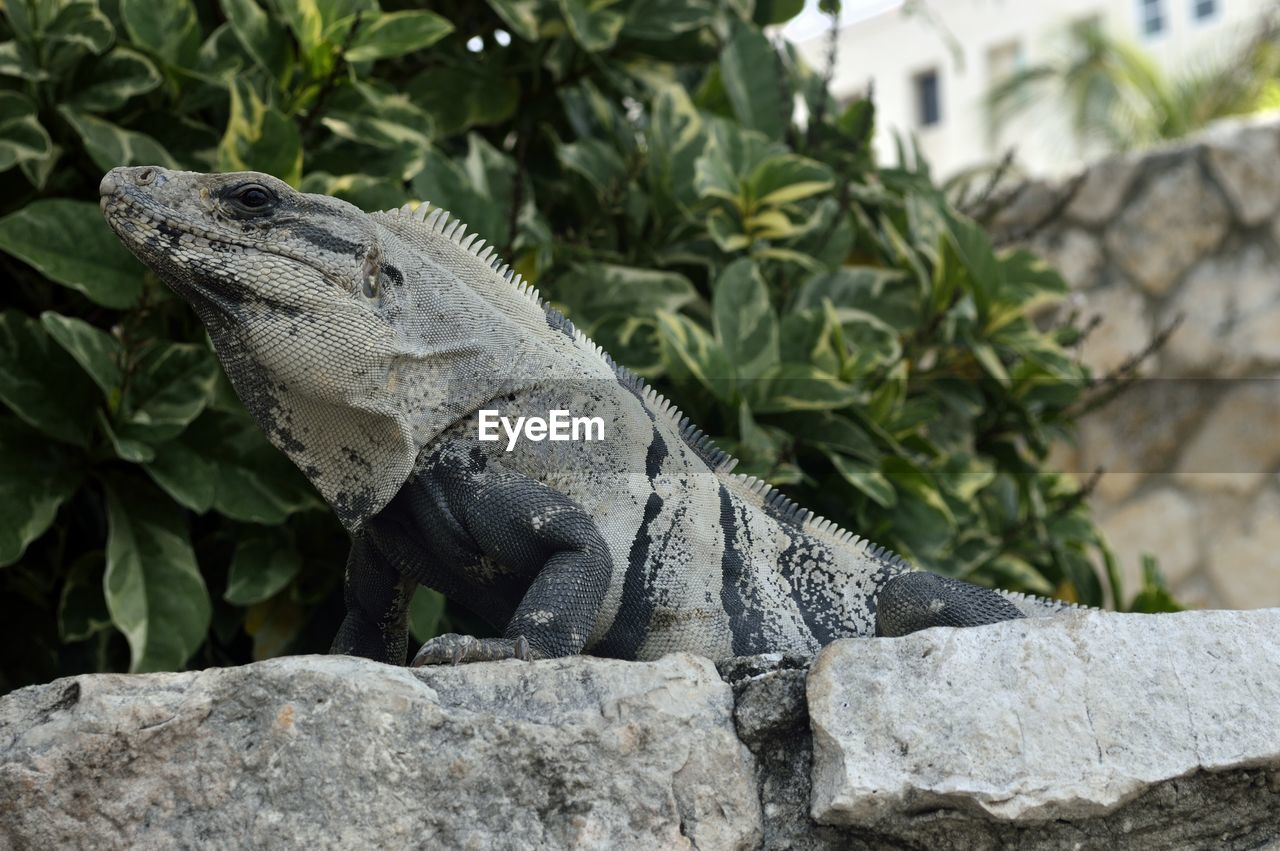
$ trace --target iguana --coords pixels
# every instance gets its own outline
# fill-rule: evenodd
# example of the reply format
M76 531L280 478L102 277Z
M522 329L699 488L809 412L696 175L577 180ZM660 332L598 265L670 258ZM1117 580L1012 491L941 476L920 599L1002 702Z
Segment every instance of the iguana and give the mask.
M434 588L503 631L500 639L444 634L425 643L414 664L590 654L648 660L679 649L717 658L777 651L807 654L840 637L901 634L936 625L965 626L1055 612L1063 604L984 588L924 572L799 507L764 482L732 473L733 461L646 383L615 362L448 214L425 204L369 214L335 198L300 192L261 173L199 174L148 166L112 169L100 182L101 210L122 243L195 309L236 392L272 442L304 472L353 536L345 580L346 615L332 650L403 665L407 655L407 605L417 583ZM479 440L479 411L494 410L513 421L558 410L602 418L606 432L600 441L488 441Z

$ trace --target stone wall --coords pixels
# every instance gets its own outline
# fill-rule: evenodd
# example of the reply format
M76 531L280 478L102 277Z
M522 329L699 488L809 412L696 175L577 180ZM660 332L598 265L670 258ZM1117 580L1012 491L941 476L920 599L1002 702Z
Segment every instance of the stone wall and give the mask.
M630 849L864 851L887 849L1254 849L1280 841L1280 610L1142 615L1082 612L967 629L933 629L902 638L835 642L813 661L769 655L712 663L683 653L644 663L582 657L408 670L343 656L281 658L242 667L170 674L77 676L0 696L0 848L319 848Z
M1082 346L1082 358L1100 374L1115 369L1142 349L1152 336L1182 317L1166 344L1140 366L1133 389L1083 419L1078 443L1057 453L1061 467L1086 475L1099 466L1105 470L1092 499L1096 518L1114 546L1132 594L1144 552L1156 556L1178 599L1191 606L1244 608L1280 605L1280 341L1280 115L1273 114L1222 123L1199 136L1170 147L1100 161L1075 178L1055 183L1033 182L1021 185L991 223L998 234L1023 239L1061 270L1075 292L1068 308L1101 318Z

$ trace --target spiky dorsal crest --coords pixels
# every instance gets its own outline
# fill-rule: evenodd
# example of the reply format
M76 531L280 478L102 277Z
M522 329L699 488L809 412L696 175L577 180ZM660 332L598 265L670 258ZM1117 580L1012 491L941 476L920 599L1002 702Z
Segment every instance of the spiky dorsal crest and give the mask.
M380 214L421 223L422 227L453 242L508 283L511 287L572 331L575 342L582 344L603 360L627 388L643 399L654 414L666 418L685 442L715 473L720 474L740 492L755 499L767 513L783 522L845 547L851 547L873 558L896 564L906 564L900 557L865 540L800 506L765 481L731 472L739 461L719 447L669 400L628 369L614 361L610 354L591 340L566 317L544 302L538 291L497 255L493 246L489 246L476 234L467 235L465 225L442 208L423 202L416 205L410 203Z

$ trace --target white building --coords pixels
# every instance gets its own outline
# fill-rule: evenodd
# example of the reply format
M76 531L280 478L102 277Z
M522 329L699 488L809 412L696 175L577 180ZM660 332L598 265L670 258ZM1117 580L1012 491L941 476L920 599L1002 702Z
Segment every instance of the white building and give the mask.
M924 0L924 12L909 13L902 0L845 0L832 90L840 100L855 98L873 81L877 111L876 148L882 162L895 162L895 134L907 141L913 134L936 174L944 178L969 167L996 161L1013 146L1020 166L1033 173L1054 174L1070 170L1099 151L1080 150L1061 112L1047 105L1007 125L997 138L992 137L984 99L991 86L1017 67L1041 63L1060 53L1069 26L1092 19L1146 50L1162 68L1173 74L1226 59L1266 9L1275 8L1275 0ZM809 8L784 30L814 68L825 68L829 30L817 8Z

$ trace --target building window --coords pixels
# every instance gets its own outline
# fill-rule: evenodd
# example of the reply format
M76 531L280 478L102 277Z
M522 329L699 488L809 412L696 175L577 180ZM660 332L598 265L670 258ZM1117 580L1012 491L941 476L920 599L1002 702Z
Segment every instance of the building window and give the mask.
M1192 10L1193 18L1197 21L1202 21L1212 17L1218 12L1218 5L1217 0L1192 0Z
M1026 65L1021 44L1015 40L989 48L987 52L987 60L988 80L991 85L997 85L1010 79Z
M940 85L938 73L935 69L916 74L914 78L918 125L922 127L930 127L939 124L941 120Z
M1157 36L1165 30L1165 20L1163 0L1139 0L1140 30L1144 36Z

